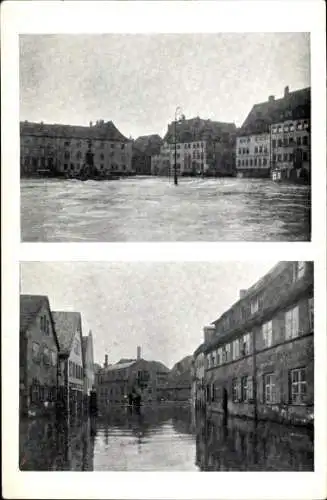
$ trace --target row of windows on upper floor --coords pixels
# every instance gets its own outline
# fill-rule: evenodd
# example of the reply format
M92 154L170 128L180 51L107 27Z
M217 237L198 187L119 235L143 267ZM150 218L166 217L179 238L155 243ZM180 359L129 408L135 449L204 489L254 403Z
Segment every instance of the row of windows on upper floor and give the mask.
M289 404L305 404L307 401L307 369L302 366L288 371L288 400ZM233 403L250 403L254 402L254 377L250 375L242 375L244 376L232 378L231 399ZM280 394L280 388L278 385L276 374L273 372L263 374L257 382L262 387L257 387L262 395L262 402L266 404L274 404L278 403L277 389ZM220 401L220 388L217 384L213 383L207 386L207 400L210 402L216 402Z
M194 148L194 149L199 148L204 148L206 144L205 142L202 142L198 143L177 143L176 145L176 149L180 149L184 147L185 149L189 149ZM162 150L166 150L167 149L171 150L175 150L175 144L166 144L162 146Z
M57 145L58 138L54 137L52 142L49 142L49 137L24 137L23 135L21 142L22 147L27 144L38 144L43 145L49 149L53 147L53 142ZM115 148L124 149L126 148L126 143L117 142L99 141L95 141L91 140L91 148L95 147L104 150L105 146L109 147L113 149ZM79 148L84 147L88 147L90 141L89 139L81 140L77 140L71 139L73 140L65 140L63 143L64 147L74 147ZM46 140L48 142L45 144Z
M83 367L70 360L69 363L69 377L78 379L83 380L84 376L84 374Z
M70 164L66 163L63 165L64 171L72 170L70 171L79 170L82 168L83 164L77 163L76 164L72 163ZM114 164L110 164L112 165L107 165L107 170L111 170L114 171L119 170L126 171L128 167L124 164L120 165ZM105 169L105 165L103 164L99 164L99 168L100 170L104 170ZM93 165L96 167L97 169L97 165ZM60 168L60 164L59 162L59 166Z
M235 309L231 312L238 312L240 313L235 315L235 321L232 314L227 314L222 317L218 324L218 329L222 329L223 331L230 328L236 321L245 320L249 319L252 315L256 314L258 311L263 309L263 303L264 289L262 292L257 294L249 301L245 300L240 302L237 309L233 308ZM291 263L291 274L292 284L303 278L306 272L307 267L308 263L303 261L296 261Z
M207 369L213 368L238 359L253 353L253 334L249 332L236 339L232 342L227 343L224 345L206 355L207 363ZM299 322L299 307L298 305L285 312L284 318L285 334L284 340L287 341L296 338L302 334ZM257 349L259 345L263 349L272 347L276 342L273 327L273 321L269 320L261 326L261 339L256 339ZM314 313L313 298L308 298L309 322L309 328L310 332L313 331Z
M277 154L273 153L272 158L273 162L293 162L294 158L294 154L293 153L289 153ZM302 159L302 161L309 161L309 153L306 151L302 151L301 154L300 159Z
M282 139L281 138L272 140L272 147L273 149L277 147L285 147L289 146L294 147L294 145L299 145L297 146L303 145L307 146L309 144L307 135L302 135L304 136L300 136L296 137L296 142L293 137L286 137Z
M292 132L296 130L304 130L309 128L309 124L308 120L300 120L300 121L282 124L275 124L271 126L271 134L286 132Z
M260 153L260 154L264 153L268 154L268 147L266 146L255 146L254 151L254 153ZM238 154L250 154L250 152L249 148L239 148L238 150Z
M266 157L262 158L257 158L251 159L253 158L242 160L238 160L237 163L238 166L266 166L268 163L268 161Z

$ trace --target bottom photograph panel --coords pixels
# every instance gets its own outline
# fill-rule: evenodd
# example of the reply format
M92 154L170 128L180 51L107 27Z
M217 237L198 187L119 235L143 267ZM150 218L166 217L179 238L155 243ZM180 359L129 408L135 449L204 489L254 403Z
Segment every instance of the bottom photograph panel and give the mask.
M20 262L20 279L19 469L33 471L314 471L314 339L313 262L223 261L212 262Z

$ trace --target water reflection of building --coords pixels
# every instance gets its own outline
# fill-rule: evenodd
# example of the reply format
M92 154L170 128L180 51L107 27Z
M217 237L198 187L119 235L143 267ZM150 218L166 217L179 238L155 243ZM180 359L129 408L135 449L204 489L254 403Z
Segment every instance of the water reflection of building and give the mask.
M81 471L93 471L94 448L96 429L96 422L89 419L79 423L74 426L68 424L67 420L62 420L59 422L44 420L31 420L20 422L20 438L19 442L20 454L20 469L34 471L66 470Z
M207 409L227 414L297 423L311 423L313 419L314 392L313 365L313 264L309 262L281 262L252 287L242 293L239 301L213 323L214 328L207 332L205 340L206 367L205 376Z
M99 402L99 409L104 411L112 405L126 403L128 400L128 395L133 392L140 394L143 402L154 402L161 400L169 371L167 367L160 362L156 361L148 361L141 358L141 351L138 347L137 355L137 359L123 359L113 365L108 365L107 357L106 355L104 367L97 372L96 377L96 385Z
M82 341L83 362L84 370L84 393L89 396L95 381L94 365L93 346L93 340L92 333L91 330L87 336L83 336Z
M224 423L222 417L216 414L214 418L206 419L200 414L197 420L196 453L196 463L202 471L298 471L313 471L313 436L307 429L282 425L277 423L258 422L233 418Z
M25 415L32 413L39 413L51 409L55 404L57 397L57 362L59 347L58 339L53 322L48 298L46 296L28 295L20 295L20 386L19 390L20 398L20 414Z

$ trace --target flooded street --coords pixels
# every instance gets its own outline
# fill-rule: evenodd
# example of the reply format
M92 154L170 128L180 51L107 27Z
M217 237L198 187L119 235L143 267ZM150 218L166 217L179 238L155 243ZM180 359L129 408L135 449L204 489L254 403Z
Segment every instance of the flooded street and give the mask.
M35 179L22 179L21 184L21 218L22 240L27 242L46 241L101 241L106 242L145 241L310 241L310 187L272 182L268 179L248 179L226 178L217 179L181 178L177 187L173 184L172 179L152 177L144 178L135 177L116 181L91 181Z
M57 424L53 421L39 419L20 422L20 470L30 470L113 471L313 471L313 433L307 429L262 422L255 425L254 422L237 419L229 419L225 425L218 414L207 419L202 415L196 414L187 407L157 407L142 407L139 414L123 408L112 410L108 415L69 424Z

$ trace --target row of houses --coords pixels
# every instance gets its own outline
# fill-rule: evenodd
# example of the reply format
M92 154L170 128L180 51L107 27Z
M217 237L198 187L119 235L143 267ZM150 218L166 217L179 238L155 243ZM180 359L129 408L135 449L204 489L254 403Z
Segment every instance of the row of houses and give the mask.
M51 310L48 296L30 295L20 295L20 367L19 388L20 414L24 416L48 412L57 412L63 415L76 415L81 413L86 407L90 393L94 384L93 339L91 330L87 336L83 336L81 314L77 312L57 311Z
M97 177L106 179L112 176L147 175L170 176L176 168L178 175L185 176L211 176L215 177L228 176L271 178L275 180L289 179L306 181L310 180L311 160L310 117L311 87L292 91L286 86L283 97L276 99L271 95L266 101L253 106L241 127L237 129L236 124L203 119L198 116L187 120L184 116L168 124L167 132L163 138L156 134L141 136L134 141L125 137L111 121L99 120L86 126L73 126L67 125L21 122L20 127L21 146L20 144L21 177L44 173L71 178L78 177L83 169L88 157L92 157L92 167Z
M193 354L192 400L196 407L204 407L211 412L257 419L264 419L295 423L309 423L313 421L314 409L314 337L313 262L280 262L267 274L255 284L247 290L241 290L239 300L219 318L204 328L204 337L202 343Z

